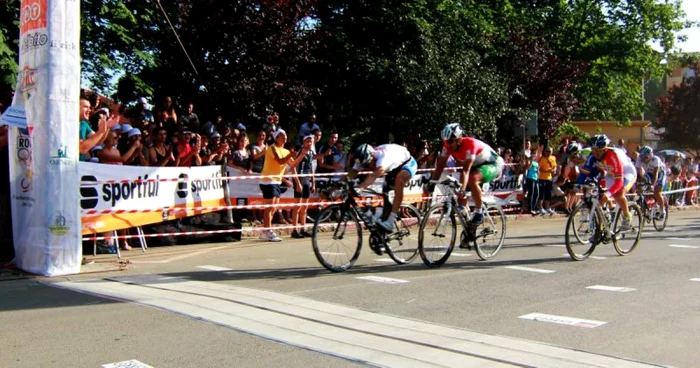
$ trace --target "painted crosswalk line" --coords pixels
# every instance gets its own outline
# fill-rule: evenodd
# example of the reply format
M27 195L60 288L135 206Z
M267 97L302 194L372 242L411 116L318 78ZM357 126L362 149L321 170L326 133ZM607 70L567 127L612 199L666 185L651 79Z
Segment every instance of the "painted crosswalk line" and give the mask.
M589 328L595 328L603 325L607 323L607 322L584 319L572 317L560 316L547 314L537 313L533 313L525 315L518 317L521 319L531 320L535 321L551 323L560 324L578 327Z
M517 266L506 266L505 268L522 271L538 273L546 273L544 274L553 273L557 271L551 270L534 268Z

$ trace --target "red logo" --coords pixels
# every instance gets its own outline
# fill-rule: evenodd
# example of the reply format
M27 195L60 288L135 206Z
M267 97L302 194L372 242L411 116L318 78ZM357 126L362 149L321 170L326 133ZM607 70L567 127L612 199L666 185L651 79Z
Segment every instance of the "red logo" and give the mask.
M23 35L27 32L35 29L46 28L47 26L47 0L24 0L21 2L20 21L20 25L21 35Z
M21 93L25 93L35 89L36 87L36 81L35 77L37 69L35 68L30 68L29 66L25 66L19 73L20 85L19 89Z

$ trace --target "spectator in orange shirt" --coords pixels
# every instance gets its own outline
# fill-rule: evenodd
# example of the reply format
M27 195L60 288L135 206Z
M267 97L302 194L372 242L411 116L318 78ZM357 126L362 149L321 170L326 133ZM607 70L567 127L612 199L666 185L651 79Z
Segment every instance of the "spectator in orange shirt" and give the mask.
M554 214L555 212L550 207L550 203L552 195L552 179L556 172L557 166L555 158L552 154L552 150L551 147L544 147L543 154L539 159L538 164L539 165L538 178L539 192L542 199L538 201L538 206L541 214Z

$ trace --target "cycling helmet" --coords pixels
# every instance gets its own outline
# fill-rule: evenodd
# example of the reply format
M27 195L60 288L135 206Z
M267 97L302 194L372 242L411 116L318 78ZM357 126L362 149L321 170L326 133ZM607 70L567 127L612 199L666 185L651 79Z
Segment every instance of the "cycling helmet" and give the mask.
M354 154L354 159L361 165L365 165L369 163L374 157L375 149L371 145L367 144L361 144L355 149Z
M590 142L592 148L603 148L609 146L611 142L607 135L603 134L596 134L596 135L592 137Z
M448 123L443 129L441 133L441 138L444 140L448 140L452 138L458 138L456 139L462 138L463 134L463 131L459 123Z
M566 148L565 152L569 155L574 155L581 152L582 151L582 147L581 144L574 142L575 143L570 143Z
M639 148L639 154L640 158L645 158L650 156L653 154L653 150L651 147L647 146L643 146Z

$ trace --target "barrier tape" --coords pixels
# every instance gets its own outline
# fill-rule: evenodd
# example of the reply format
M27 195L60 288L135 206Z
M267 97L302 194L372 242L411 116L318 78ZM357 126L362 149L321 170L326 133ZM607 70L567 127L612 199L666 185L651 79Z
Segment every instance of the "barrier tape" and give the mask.
M138 179L111 180L103 181L81 181L81 184L90 185L115 184L122 184L133 183L137 184L142 183L165 182L173 182L184 183L201 180L212 180L211 176L204 178L160 178ZM268 178L278 178L280 175L244 175L242 176L224 176L215 178L213 179L220 180L234 181L243 180L250 180ZM337 172L334 173L293 174L283 175L286 178L319 177L347 176L349 172ZM463 167L450 167L443 170L448 172L461 170ZM424 169L419 169L416 171L421 173L434 171L434 168L428 168ZM371 174L373 171L362 171L357 174L362 175ZM510 166L515 164L507 164L504 166Z

